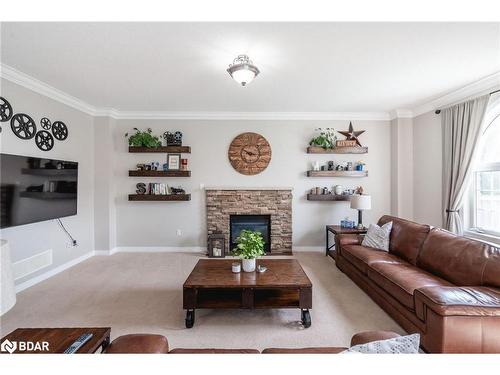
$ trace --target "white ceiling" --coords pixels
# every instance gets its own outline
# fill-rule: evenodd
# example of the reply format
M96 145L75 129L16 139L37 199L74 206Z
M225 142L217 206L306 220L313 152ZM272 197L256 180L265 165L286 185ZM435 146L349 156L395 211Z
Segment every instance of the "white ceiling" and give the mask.
M99 108L113 108L120 111L254 112L387 112L399 108L410 108L492 74L500 71L500 23L2 23L1 62ZM257 79L245 88L239 87L229 76L225 70L234 57L242 53L247 53L262 72Z

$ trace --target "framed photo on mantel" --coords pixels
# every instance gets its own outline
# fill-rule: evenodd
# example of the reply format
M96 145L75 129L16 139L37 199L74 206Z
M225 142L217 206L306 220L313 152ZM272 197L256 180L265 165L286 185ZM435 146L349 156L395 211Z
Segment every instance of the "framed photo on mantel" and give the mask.
M180 170L181 158L181 154L167 154L167 160L168 170Z

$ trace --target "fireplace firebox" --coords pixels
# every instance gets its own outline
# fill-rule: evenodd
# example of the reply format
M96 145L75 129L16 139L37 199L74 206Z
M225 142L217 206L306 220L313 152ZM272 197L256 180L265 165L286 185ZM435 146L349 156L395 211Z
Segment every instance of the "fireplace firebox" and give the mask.
M264 249L266 253L270 253L271 225L270 226L271 219L270 215L230 215L230 251L236 247L236 240L242 230L246 230L259 231L262 235L265 242Z

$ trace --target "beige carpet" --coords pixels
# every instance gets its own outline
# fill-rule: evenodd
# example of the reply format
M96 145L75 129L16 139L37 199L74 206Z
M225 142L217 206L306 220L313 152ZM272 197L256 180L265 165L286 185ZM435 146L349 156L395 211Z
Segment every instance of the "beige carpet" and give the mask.
M391 330L401 333L405 332L346 276L337 269L332 259L320 253L303 253L294 254L313 283L312 327L303 330L299 322L301 312L297 309L265 310L197 310L195 326L191 329L184 328L185 313L182 308L182 284L201 255L184 253L123 253L110 256L94 257L18 294L16 306L0 318L2 336L19 327L112 326L112 339L127 333L158 333L167 336L171 347L202 347L247 348L325 346L346 346L354 333L365 330Z

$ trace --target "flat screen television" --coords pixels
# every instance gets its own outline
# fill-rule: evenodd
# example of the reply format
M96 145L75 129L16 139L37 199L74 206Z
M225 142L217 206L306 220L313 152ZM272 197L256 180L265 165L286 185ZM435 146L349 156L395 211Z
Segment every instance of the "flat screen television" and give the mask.
M0 209L1 214L0 221L0 228L5 228L69 216L76 215L77 211L78 162L61 160L47 159L0 153L0 184L1 188Z

